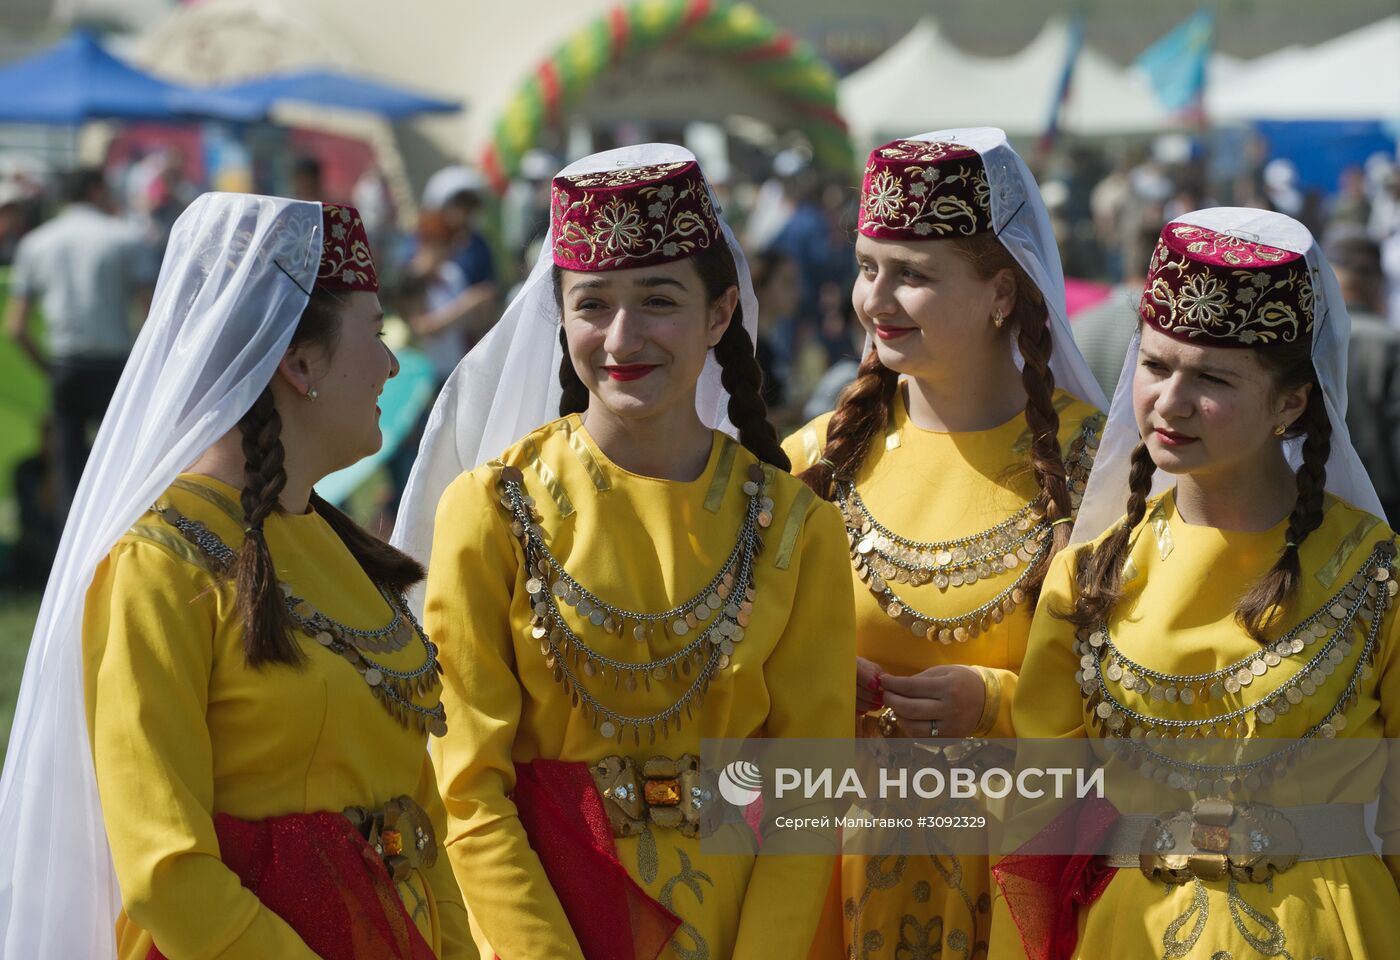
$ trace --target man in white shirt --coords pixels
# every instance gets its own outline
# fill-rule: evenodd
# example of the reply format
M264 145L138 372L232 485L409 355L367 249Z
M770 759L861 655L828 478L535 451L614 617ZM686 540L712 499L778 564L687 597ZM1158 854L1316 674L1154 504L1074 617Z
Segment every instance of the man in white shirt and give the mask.
M5 330L51 379L54 438L51 444L58 522L61 528L86 460L91 437L104 415L134 339L131 311L146 307L157 268L153 251L145 244L138 228L112 215L110 195L101 170L79 168L65 177L65 205L57 216L24 236L17 247L11 275ZM41 351L31 335L31 319L36 306L42 308L46 350Z

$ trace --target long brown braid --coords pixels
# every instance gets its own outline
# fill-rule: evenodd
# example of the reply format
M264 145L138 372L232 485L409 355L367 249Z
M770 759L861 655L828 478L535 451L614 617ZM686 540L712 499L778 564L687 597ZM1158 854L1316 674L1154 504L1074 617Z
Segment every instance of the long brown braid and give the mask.
M1288 521L1285 546L1273 568L1254 585L1240 602L1237 611L1238 620L1257 641L1267 642L1264 630L1272 621L1276 612L1283 610L1296 594L1301 576L1299 548L1305 539L1321 525L1324 516L1326 467L1331 445L1331 427L1320 387L1314 382L1306 408L1289 433L1304 433L1301 464L1296 474L1297 496Z
M240 499L244 514L244 539L237 555L236 576L237 606L245 628L244 647L249 666L258 667L274 662L300 664L305 659L302 650L292 640L293 624L278 586L276 572L263 530L265 518L279 508L279 497L286 484L283 446L280 439L281 421L270 387L265 388L239 422L245 466L245 477Z
M767 406L761 395L762 373L755 356L753 344L743 325L743 307L739 303L722 337L714 348L714 356L721 369L721 382L729 396L727 411L730 420L738 431L740 443L762 461L787 471L791 464L767 415ZM727 245L713 245L689 258L700 277L710 305L738 284L737 268ZM561 327L560 338L563 354L558 375L562 390L559 411L561 416L586 410L589 398L588 389L579 377L568 351L567 340ZM563 313L562 272L556 265L553 272L553 284L556 304Z
M1010 271L1015 283L1015 300L1007 320L1013 327L1024 362L1020 375L1027 398L1025 417L1032 434L1030 461L1039 489L1036 508L1052 522L1051 546L1042 560L1028 572L1021 585L1034 603L1050 559L1069 542L1070 524L1053 522L1073 515L1059 439L1060 416L1053 403L1054 379L1050 365L1053 343L1043 295L993 233L970 236L947 241L968 263L975 277L989 282L1002 270ZM821 459L799 475L820 497L833 499L837 480L855 478L873 442L890 419L899 375L882 365L873 347L861 364L855 381L842 393L828 427Z
M570 356L565 330L561 323L559 334L559 339L562 350L562 357L558 377L562 389L559 408L560 417L574 413L581 413L586 410L589 402L589 391L579 376ZM559 286L556 278L556 291ZM559 270L555 267L556 277Z
M255 668L277 663L297 665L304 661L304 652L294 640L294 627L278 584L276 569L262 529L268 516L282 509L278 500L287 480L284 465L285 450L281 438L282 425L271 388L266 387L238 423L245 462L244 484L240 494L245 530L233 573L239 616L244 628L244 650L247 663ZM310 505L330 525L371 580L397 593L420 581L426 573L418 562L368 532L313 492ZM341 323L334 294L315 290L292 338L291 346L318 345L333 352Z
M1139 443L1130 457L1129 492L1126 516L1114 530L1091 550L1084 550L1079 554L1076 576L1078 586L1075 606L1072 610L1051 612L1079 626L1090 630L1106 620L1109 611L1123 596L1123 569L1128 553L1132 532L1143 520L1156 466L1145 443Z
M854 478L872 443L883 431L892 414L892 407L899 380L898 373L884 366L873 345L859 365L856 379L839 394L836 410L828 422L826 440L820 459L797 476L818 495L827 500L835 499L837 480Z

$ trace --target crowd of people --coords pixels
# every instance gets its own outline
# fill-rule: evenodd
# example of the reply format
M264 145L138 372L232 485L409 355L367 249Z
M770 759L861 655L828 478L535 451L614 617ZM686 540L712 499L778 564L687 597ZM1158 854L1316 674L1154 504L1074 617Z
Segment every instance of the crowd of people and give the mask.
M1112 396L1129 338L1145 267L1161 224L1184 211L1218 203L1277 210L1299 219L1322 240L1340 280L1354 324L1352 434L1388 510L1400 509L1400 348L1400 180L1400 167L1382 156L1344 172L1333 194L1300 189L1290 161L1265 158L1261 144L1249 144L1239 173L1213 178L1209 155L1132 143L1115 152L1077 145L1039 160L1049 214L1067 276L1099 288L1090 305L1072 310L1076 339L1105 395ZM42 449L21 464L14 479L21 523L8 565L17 582L42 583L92 436L139 324L172 223L195 195L178 151L155 151L119 171L76 170L45 193L37 181L0 183L0 263L13 262L6 329L28 358L52 377L52 415L44 423ZM815 169L799 151L786 150L771 157L747 156L714 191L748 255L762 312L756 345L770 417L783 434L834 406L839 391L855 377L864 337L849 301L857 194L841 177ZM548 223L550 156L536 150L499 204L479 173L465 166L447 167L429 180L413 230L399 230L372 170L347 199L374 211L364 219L383 258L391 341L427 354L438 390L457 363L494 324L513 290L535 264ZM421 422L392 458L379 526L387 533L421 434ZM321 163L304 155L290 165L289 196L311 200L325 198ZM29 234L30 257L19 258L20 239ZM84 216L101 230L81 230Z
M1385 317L1383 264L1400 222L1393 172L1353 178L1330 208L1312 203L1277 172L1236 179L1226 206L1193 165L1129 156L1103 178L1033 172L998 128L923 133L876 146L850 184L780 155L768 184L712 184L688 149L663 143L623 147L575 160L516 198L530 227L513 288L486 238L483 189L467 170L447 170L430 184L417 229L389 254L354 206L225 192L196 197L171 225L154 291L146 236L111 213L100 177L74 178L67 207L16 245L8 330L53 376L56 420L74 441L103 421L90 453L65 441L55 450L56 518L65 528L31 647L0 790L0 820L20 825L0 854L0 944L37 960L223 956L417 960L627 958L1201 957L1386 955L1400 922L1400 860L1371 852L1363 806L1385 792L1375 830L1387 844L1400 832L1377 758L1399 726L1395 534L1386 519L1397 328ZM1113 804L1073 808L1017 850L851 852L817 828L782 832L729 805L700 759L702 740L939 740L950 765L1010 738L1112 742ZM320 480L380 450L379 397L401 367L387 340L396 317L438 378L436 399L396 463L399 502L388 542L316 494ZM1334 781L1294 783L1295 746L1338 740L1360 747ZM1117 284L1099 308L1072 319L1066 278L1077 274ZM1211 764L1172 746L1221 738L1263 749ZM703 846L719 835L750 852L719 857ZM47 323L43 350L30 338L36 305Z

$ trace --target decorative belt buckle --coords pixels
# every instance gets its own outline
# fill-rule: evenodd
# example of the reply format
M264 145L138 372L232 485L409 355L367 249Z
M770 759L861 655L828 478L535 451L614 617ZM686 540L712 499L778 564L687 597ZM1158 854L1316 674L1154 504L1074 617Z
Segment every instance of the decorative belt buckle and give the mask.
M652 757L640 767L631 758L614 755L599 760L590 767L596 786L605 801L604 805L615 836L625 837L639 834L649 821L659 826L675 829L687 837L709 836L721 821L721 805L716 801L717 787L715 779L702 768L699 758L691 753L678 758Z
M1302 847L1292 822L1275 808L1262 804L1237 804L1217 796L1199 799L1190 810L1159 817L1144 835L1140 851L1140 869L1150 879L1171 884L1184 884L1195 878L1210 881L1228 877L1247 882L1263 882L1292 867Z
M406 881L414 869L427 869L435 864L437 852L436 839L429 816L410 796L402 795L373 810L355 806L345 808L343 812L383 862L391 878L397 883Z

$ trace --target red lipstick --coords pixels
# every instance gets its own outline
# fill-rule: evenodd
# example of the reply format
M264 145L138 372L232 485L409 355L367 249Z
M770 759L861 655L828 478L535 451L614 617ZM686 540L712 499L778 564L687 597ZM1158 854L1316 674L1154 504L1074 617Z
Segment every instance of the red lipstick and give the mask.
M624 382L637 380L647 375L659 366L652 364L630 364L628 365L617 365L604 367L611 380Z
M875 324L874 329L876 336L883 340L894 340L914 332L917 328L912 326L908 327L903 327L887 326L879 324Z
M1192 436L1178 433L1162 428L1155 428L1154 432L1162 443L1166 446L1171 447L1178 447L1187 445L1196 442L1199 438Z

